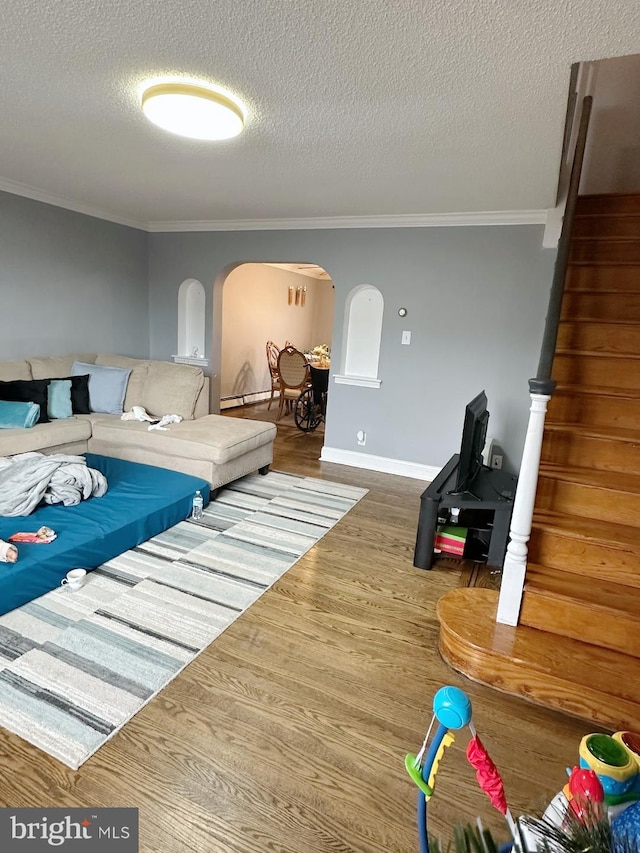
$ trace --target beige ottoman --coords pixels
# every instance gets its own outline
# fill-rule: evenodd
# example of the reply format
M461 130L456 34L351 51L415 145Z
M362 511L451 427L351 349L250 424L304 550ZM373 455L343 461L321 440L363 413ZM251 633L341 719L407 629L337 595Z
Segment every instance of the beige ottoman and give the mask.
M122 421L117 416L93 414L85 417L92 421L92 435L88 442L89 452L162 467L201 477L208 480L213 490L254 471L266 474L273 459L273 444L276 434L276 426L272 423L213 415L169 425L167 431L149 430L146 422Z

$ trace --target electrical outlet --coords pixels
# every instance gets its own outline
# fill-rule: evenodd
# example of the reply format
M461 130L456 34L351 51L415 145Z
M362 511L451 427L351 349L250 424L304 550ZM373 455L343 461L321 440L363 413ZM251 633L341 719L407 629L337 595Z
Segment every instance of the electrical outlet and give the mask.
M494 454L491 458L491 468L498 469L502 469L503 463L503 455L499 454Z
M363 446L367 445L366 444L366 432L362 430L358 431L358 432L356 436L358 445Z

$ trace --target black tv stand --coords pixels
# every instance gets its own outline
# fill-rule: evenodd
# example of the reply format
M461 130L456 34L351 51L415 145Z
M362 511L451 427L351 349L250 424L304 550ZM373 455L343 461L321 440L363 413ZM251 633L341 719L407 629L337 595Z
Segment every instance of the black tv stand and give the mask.
M477 502L482 500L476 493L469 490L463 491L450 491L446 493L447 497L461 498L465 501L475 501ZM479 471L477 476L481 475Z
M452 508L489 510L493 512L493 526L488 550L487 565L502 567L506 549L517 480L516 476L500 470L483 466L471 484L473 491L457 493L448 489L455 489L459 454L455 454L422 494L413 566L424 569L431 569L433 560L433 548L439 514L443 510Z
M486 467L480 462L474 475L466 480L463 485L466 487L456 489L456 484L454 480L453 484L447 484L450 485L454 485L452 489L446 493L449 496L461 497L466 499L479 501L481 500L480 496L468 486L470 480L470 486L475 485L476 479L481 473L482 470ZM457 473L457 469L459 462L460 455L457 453L457 458L458 462L453 470Z

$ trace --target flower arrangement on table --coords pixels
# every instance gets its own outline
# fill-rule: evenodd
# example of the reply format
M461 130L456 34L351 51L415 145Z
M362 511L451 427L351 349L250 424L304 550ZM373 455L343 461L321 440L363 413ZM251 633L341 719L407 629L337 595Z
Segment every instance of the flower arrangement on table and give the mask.
M313 359L317 359L319 367L329 368L330 364L330 347L326 344L322 344L316 346L310 350L310 354Z
M326 344L322 344L314 347L311 352L314 356L321 357L326 357L326 358L330 357L330 347Z

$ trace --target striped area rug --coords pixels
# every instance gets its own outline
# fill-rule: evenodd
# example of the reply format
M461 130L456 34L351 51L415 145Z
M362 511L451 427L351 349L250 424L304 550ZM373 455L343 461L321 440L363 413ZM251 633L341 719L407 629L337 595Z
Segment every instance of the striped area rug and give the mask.
M367 491L328 481L272 472L264 476L250 475L226 487L206 509L202 521L185 521L90 572L82 589L73 592L64 586L0 617L0 724L76 770L282 575L365 495Z

